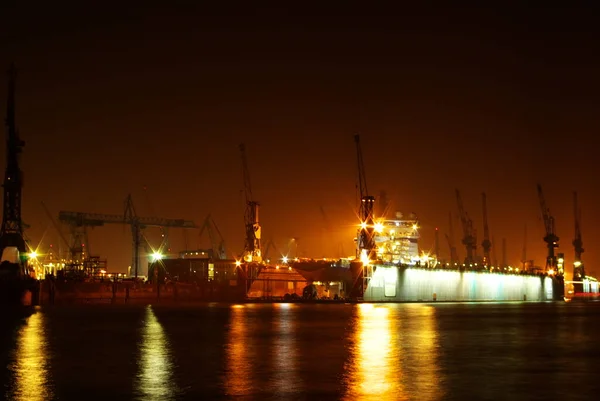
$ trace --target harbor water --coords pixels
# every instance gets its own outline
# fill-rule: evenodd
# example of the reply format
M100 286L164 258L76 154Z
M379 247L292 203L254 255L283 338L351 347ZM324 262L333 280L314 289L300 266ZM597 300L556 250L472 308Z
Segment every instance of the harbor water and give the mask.
M21 314L2 312L0 362L7 367L1 374L3 397L8 400L215 400L226 399L259 400L496 400L597 399L600 395L597 366L600 361L600 303L517 303L413 304L232 304L174 305L80 305L40 308Z

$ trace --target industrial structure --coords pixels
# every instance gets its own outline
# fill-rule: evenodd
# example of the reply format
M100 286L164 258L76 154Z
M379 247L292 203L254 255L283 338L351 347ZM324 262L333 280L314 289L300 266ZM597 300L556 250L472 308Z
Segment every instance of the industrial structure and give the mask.
M551 214L546 204L545 198L540 184L538 184L537 188L539 203L545 230L545 235L543 239L547 246L547 254L545 268L545 272L551 275L557 274L562 276L564 272L562 268L562 261L560 266L554 249L559 247L558 243L559 239L555 232L555 223L554 218Z
M435 229L435 258L419 249L419 220L413 212L405 216L398 212L393 219L385 216L389 205L385 192L381 193L380 216L375 216L375 197L369 194L359 134L354 136L357 161L358 223L355 258L337 260L298 258L297 238L293 238L296 256L292 260L280 253L272 240L261 245L262 232L259 217L259 203L253 197L245 145L240 145L245 202L244 219L244 250L240 259L227 259L225 239L209 213L200 227L190 220L138 216L130 194L126 197L123 214L108 214L60 211L57 219L69 227L71 238L67 239L47 208L43 206L68 250L68 257L60 261L60 268L51 271L44 281L35 280L29 260L21 212L22 176L18 158L24 147L15 124L15 67L9 73L6 125L7 129L7 151L3 198L3 217L0 232L0 249L3 253L0 268L0 292L16 299L27 290L34 291L36 283L44 283L52 294L66 284L74 284L74 294L99 283L80 283L76 280L54 280L53 275L61 271L80 272L79 277L100 277L101 285L110 284L113 298L124 287L125 299L135 298L149 292L158 299L160 292L165 290L175 298L184 294L195 299L286 298L345 297L348 286L353 297L365 301L424 301L537 300L560 299L564 297L564 254L555 252L559 239L555 232L554 219L546 205L541 186L537 186L540 207L545 229L544 241L548 249L544 271L535 271L526 259L526 230L521 270L507 266L506 238L502 238L502 260L500 268L496 256L494 239L490 237L486 194L482 192L483 232L483 259L477 256L477 234L472 221L465 209L458 188L455 192L466 255L464 261L460 261L456 247L451 212L449 216L449 233L445 235L450 253L449 263L440 263L439 230ZM88 228L110 224L129 225L132 235L132 281L120 279L126 274L106 274L107 262L91 254L88 238ZM573 284L580 285L571 292L598 293L598 281L587 276L581 259L584 251L581 233L581 215L576 192L573 196L575 228L573 243L575 254ZM163 250L168 248L168 228L200 229L200 239L206 233L210 242L209 248L181 251L178 258L163 258ZM136 287L140 273L141 247L153 256L148 283ZM153 250L143 231L150 227L159 227L162 233L162 245ZM325 234L332 232L332 226L321 205ZM278 252L273 264L266 264L270 248Z
M199 250L202 252L207 252L210 258L214 258L216 259L223 260L227 259L227 255L225 243L225 240L218 227L215 222L210 213L209 213L205 219L200 227L199 237L202 238L203 234L206 232L210 244L210 248L207 250Z
M240 144L239 147L241 154L243 179L245 200L245 212L244 216L245 224L245 243L243 257L244 262L250 262L261 263L263 259L261 249L261 228L259 220L259 211L260 205L258 201L254 200L252 193L250 174L247 161L245 144Z
M8 74L8 85L7 108L5 123L6 127L6 166L3 187L3 206L2 225L0 229L0 253L2 257L0 262L0 304L22 304L28 294L32 294L29 303L35 304L39 288L33 267L29 262L28 246L23 231L23 223L21 211L23 182L19 159L25 144L19 135L16 125L16 67L11 64Z
M358 178L359 204L358 212L360 223L356 241L357 245L356 254L357 258L366 261L371 261L376 259L376 248L374 240L375 226L373 212L374 214L375 197L368 194L366 176L359 135L354 136L357 155Z
M492 244L490 240L490 236L488 223L487 204L487 199L484 191L482 194L482 201L483 223L483 240L481 244L483 251L483 263L484 267L490 267L491 263L491 248Z
M477 245L476 231L473 225L473 221L468 215L464 208L462 199L460 193L458 189L455 190L457 204L463 232L462 244L465 245L466 252L466 256L464 262L467 265L472 265L477 262L475 260Z
M85 254L83 250L85 243L81 242L82 235L78 233L85 233L88 227L98 227L107 224L125 224L131 226L132 236L132 269L134 273L134 277L137 278L140 271L140 249L142 241L146 241L142 231L148 227L193 229L197 227L193 221L181 219L172 219L153 217L142 217L138 216L135 210L131 196L132 195L128 195L125 202L125 209L123 215L106 214L83 212L59 211L59 221L65 223L71 227L71 231L75 234L73 239L74 243L71 247L72 256L71 260L75 260L75 266L80 266L83 271L89 253Z
M581 231L581 211L578 204L578 199L577 192L573 192L574 216L574 238L572 243L574 247L573 277L573 281L578 281L582 280L586 277L584 265L582 259L582 255L584 251L582 238Z
M27 249L23 231L23 224L21 212L22 194L22 173L19 163L20 154L22 153L25 143L20 137L16 125L16 103L15 99L16 83L16 69L14 65L11 65L9 71L7 105L6 118L5 122L6 126L6 166L3 187L3 208L2 225L0 229L0 253L3 253L6 248L16 248L20 255L27 256ZM24 275L28 274L26 260L19 260L20 264L20 273Z
M454 266L458 265L460 261L455 243L454 231L452 219L452 212L449 212L449 232L444 235L446 239L448 244L450 256L450 265Z

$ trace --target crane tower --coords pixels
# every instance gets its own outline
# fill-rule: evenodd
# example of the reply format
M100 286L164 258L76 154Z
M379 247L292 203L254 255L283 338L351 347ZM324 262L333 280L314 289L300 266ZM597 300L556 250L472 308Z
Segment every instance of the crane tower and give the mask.
M376 259L376 249L374 239L374 211L375 197L368 194L365 170L360 142L360 136L355 134L354 138L356 146L357 156L359 198L360 203L358 212L360 220L360 226L357 237L357 257L364 261L370 261Z
M244 261L262 263L261 240L261 228L259 220L259 210L260 204L253 199L250 177L246 154L245 144L240 144L239 147L241 154L244 190L246 206L245 211L245 244L243 257Z
M557 274L562 276L563 274L562 268L558 269L557 258L555 252L555 248L558 248L559 237L555 234L555 223L554 218L551 214L546 204L545 198L540 183L537 187L538 196L542 217L545 229L545 236L542 238L547 245L547 253L545 270L549 275Z
M6 127L6 167L3 188L3 210L2 225L0 231L0 254L2 254L6 248L17 248L19 255L26 255L26 245L23 234L23 226L21 212L22 186L22 173L19 163L19 157L23 150L25 143L21 140L17 129L15 116L16 112L15 92L16 92L16 68L11 64L8 74L8 86L7 107L5 123ZM20 260L19 274L28 275L27 266L24 260Z

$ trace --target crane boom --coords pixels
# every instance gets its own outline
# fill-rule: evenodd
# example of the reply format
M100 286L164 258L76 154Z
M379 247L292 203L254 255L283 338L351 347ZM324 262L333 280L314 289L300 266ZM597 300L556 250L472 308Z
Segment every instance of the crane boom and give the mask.
M245 144L240 144L239 147L241 154L244 191L246 203L244 219L245 219L245 244L243 258L246 262L254 262L261 263L263 259L261 247L261 227L259 221L259 203L253 199L249 170L247 161Z
M357 155L358 179L358 185L360 197L359 214L360 222L360 226L357 238L357 257L364 261L370 261L376 258L374 238L374 218L373 213L374 209L375 197L368 195L367 183L359 135L354 135Z
M546 272L550 274L556 273L562 275L563 271L557 271L557 260L554 249L559 247L558 246L559 237L555 234L555 227L554 218L551 214L546 204L545 198L540 184L537 184L537 189L540 208L545 229L545 235L543 239L546 242L548 251L546 259Z
M491 263L491 254L490 256L491 248L491 243L489 233L488 219L487 210L487 200L485 192L483 191L482 196L483 225L484 230L483 233L483 237L482 245L484 256L484 261L483 259L484 266L489 267Z

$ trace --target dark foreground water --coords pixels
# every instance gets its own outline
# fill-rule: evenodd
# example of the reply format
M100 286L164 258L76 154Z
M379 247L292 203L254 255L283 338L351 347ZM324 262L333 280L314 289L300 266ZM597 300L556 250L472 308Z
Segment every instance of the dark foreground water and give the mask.
M8 368L0 370L3 396L11 400L158 400L265 399L430 400L452 399L463 400L543 400L600 399L600 303L580 304L548 303L544 304L479 304L303 305L291 304L172 306L83 306L44 308L27 317L2 315L0 361Z

